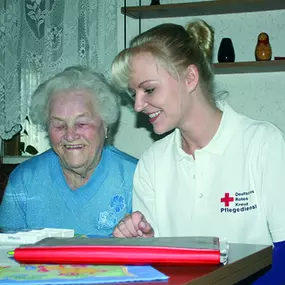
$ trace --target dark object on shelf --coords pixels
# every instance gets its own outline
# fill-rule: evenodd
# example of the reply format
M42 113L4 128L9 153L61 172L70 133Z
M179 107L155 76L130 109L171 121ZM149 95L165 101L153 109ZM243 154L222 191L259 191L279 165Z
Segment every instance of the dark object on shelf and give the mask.
M274 56L274 60L285 60L285 57L276 56L275 58Z
M234 62L235 60L235 53L234 49L233 44L230 38L223 38L220 45L218 52L218 62L222 63L225 62Z
M271 60L272 55L272 51L271 46L269 40L269 35L263 32L258 35L258 37L257 44L255 50L255 57L257 61L264 61Z
M38 152L36 148L31 145L25 146L25 143L24 142L20 142L20 148L21 154L27 153L33 155L39 154L38 153Z
M160 0L152 0L150 5L160 5Z

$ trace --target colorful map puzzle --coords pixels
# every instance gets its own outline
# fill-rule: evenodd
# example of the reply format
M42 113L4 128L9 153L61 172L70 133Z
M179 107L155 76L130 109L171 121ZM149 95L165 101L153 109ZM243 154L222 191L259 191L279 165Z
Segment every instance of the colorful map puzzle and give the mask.
M166 280L169 278L151 266L110 266L76 265L24 265L20 266L0 266L0 285L11 284L42 284L85 284L108 283L116 282L139 281Z

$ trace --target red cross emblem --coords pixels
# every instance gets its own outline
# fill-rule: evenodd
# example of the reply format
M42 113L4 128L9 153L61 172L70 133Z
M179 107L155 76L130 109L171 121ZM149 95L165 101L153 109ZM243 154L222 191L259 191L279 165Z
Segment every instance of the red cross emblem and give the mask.
M229 193L225 193L225 195L222 199L221 197L221 203L225 203L225 207L229 207L231 201L232 203L234 200L234 198L232 197L230 197Z

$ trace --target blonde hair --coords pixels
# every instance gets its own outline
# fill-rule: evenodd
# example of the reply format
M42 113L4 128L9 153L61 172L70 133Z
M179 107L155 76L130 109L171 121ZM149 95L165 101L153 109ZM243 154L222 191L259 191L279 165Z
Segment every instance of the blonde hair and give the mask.
M187 24L186 28L180 25L168 23L159 25L135 37L130 43L130 47L123 50L116 56L112 64L112 84L119 90L124 92L128 90L128 83L131 72L130 65L130 59L137 54L143 52L151 53L159 65L169 72L174 78L178 79L179 75L183 73L191 63L198 68L201 87L209 94L213 94L213 81L212 58L214 39L214 29L203 20L197 20Z

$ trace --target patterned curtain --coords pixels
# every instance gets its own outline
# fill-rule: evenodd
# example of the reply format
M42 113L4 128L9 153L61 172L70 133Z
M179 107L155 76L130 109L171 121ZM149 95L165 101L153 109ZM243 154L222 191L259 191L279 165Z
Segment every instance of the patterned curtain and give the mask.
M90 66L108 75L112 60L117 52L117 0L112 0L1 0L0 7L0 138L9 139L23 128L28 129L30 143L36 145L42 139L41 135L27 123L26 119L31 94L40 82L70 65L81 64Z

